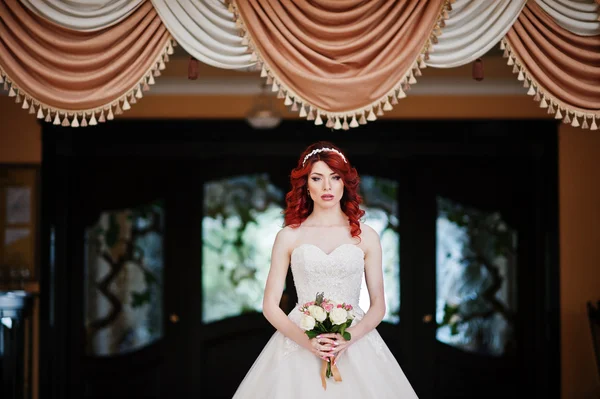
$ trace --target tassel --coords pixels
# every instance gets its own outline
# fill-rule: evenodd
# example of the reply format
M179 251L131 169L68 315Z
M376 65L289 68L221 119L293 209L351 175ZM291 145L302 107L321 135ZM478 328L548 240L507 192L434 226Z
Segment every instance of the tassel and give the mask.
M398 100L396 95L396 91L394 91L396 90L392 91L392 98L391 103L392 105L396 105L398 104Z
M515 64L514 60L511 56L510 58L509 56L507 64L508 65L510 66Z
M294 101L291 108L291 111L294 112L298 111L298 103L295 101Z
M561 112L560 109L561 108L558 108L556 113L555 115L555 119L562 119L562 117L563 117Z
M151 74L150 73L148 80L148 84L150 85L154 85L155 83L154 76Z
M536 94L536 90L535 90L533 85L531 86L530 86L528 91L527 94L527 95L534 96Z
M321 116L319 112L316 113L316 118L314 124L317 125L322 125L323 123Z
M571 124L572 127L579 127L580 125L577 118L577 115L574 114L573 120Z
M285 106L289 106L293 104L294 104L294 103L290 97L288 96L290 95L286 95L285 97L284 104Z
M21 97L20 92L17 92L15 100L15 103L19 104L20 102L21 104Z
M161 76L161 73L159 69L158 68L154 70L153 76L157 77Z
M169 41L167 47L167 54L169 55L173 55L174 53L173 45L172 45L171 41Z
M18 94L16 94L13 86L11 84L10 90L8 96L10 97L14 97Z
M41 105L38 110L37 117L38 119L42 119L44 118L44 114Z
M386 100L384 105L383 108L384 111L391 111L393 108L389 101L388 97L386 97Z
M261 72L260 77L262 78L266 78L268 75L267 70L265 66L263 66Z
M92 112L90 120L89 125L93 126L97 125L97 121L95 116L95 112Z
M377 116L383 116L384 114L384 113L382 109L381 104L379 104L378 107Z
M375 121L377 118L372 108L371 109L367 118L367 121Z
M333 128L334 124L333 120L330 115L329 117L328 115L328 119L326 123L326 127L329 128Z
M283 90L283 89L280 88L279 93L278 91L277 98L280 99L284 99L286 96Z
M165 70L166 67L164 62L162 58L161 59L158 64L158 70L161 70L159 71Z
M539 91L540 90L536 91L536 93L534 97L534 101L539 102L541 98L540 97Z
M104 113L104 108L103 110L102 108L101 113L99 117L98 122L102 123L106 122L105 114Z
M505 48L505 44L504 40L501 40L500 43L500 50L505 50L506 46Z
M359 124L356 118L356 115L354 114L351 121L349 126L353 128L359 127Z
M273 83L273 78L270 75L268 76L267 77L266 83L268 87L270 85Z
M8 81L6 80L5 79L3 87L4 91L7 91L9 89L8 85Z
M123 112L120 105L120 103L117 99L117 101L115 109L115 115L121 115ZM112 107L111 108L112 110Z
M408 83L411 84L416 84L417 82L416 78L414 76L412 69L411 69L409 73L409 78Z
M35 114L36 112L34 103L32 102L29 108L29 114Z
M423 56L420 60L419 64L419 68L421 69L425 69L427 66L424 60L424 58Z
M401 87L397 89L399 90L398 91L397 98L399 99L406 98L406 94L405 93L402 89L402 87Z
M148 84L145 80L143 86L143 91L149 91L150 89ZM141 95L140 93L140 97L141 99Z
M588 129L589 127L587 120L587 116L586 115L582 115L583 121L582 125L582 129Z
M421 70L417 67L419 66L415 66L414 71L414 75L417 76L422 76Z
M301 105L300 109L299 116L303 118L306 117L307 117L307 113L305 108L304 105Z
M519 71L518 79L519 81L523 81L525 78L522 70Z
M525 78L523 85L524 88L529 88L530 86L529 81L526 79Z
M309 110L307 117L307 120L311 121L315 119L314 113L312 107L310 107Z
M114 119L114 115L112 110L112 106L108 108L110 109L109 110L107 116L107 120L112 120Z
M569 115L569 111L567 110L566 110L564 120L563 118L563 123L567 124L571 123L571 120Z
M81 128L82 127L87 127L88 125L85 114L85 112L82 116Z
M79 127L79 123L78 121L77 114L75 114L73 120L71 124L71 127L75 128Z
M132 105L137 103L137 99L136 98L133 94L134 93L132 93L129 100L129 103L132 104Z
M4 78L2 74L0 74L0 84L3 83L4 83Z
M136 93L135 97L138 99L144 98L143 97L142 89L139 86L136 91Z
M548 105L546 101L545 97L543 97L540 103L540 108L548 108Z
M56 111L55 117L53 123L55 125L60 125L61 122L59 117L59 113L57 112Z
M593 115L592 118L592 123L590 127L590 130L594 130L592 131L598 130L598 128L596 124L595 115Z
M191 80L197 80L199 75L199 64L197 59L193 57L190 56L188 63L188 79Z
M276 82L273 82L272 88L272 92L277 92L279 91L279 87Z
M484 78L484 67L483 62L481 58L477 58L473 63L472 68L472 75L474 80L478 81L482 81Z
M360 126L361 125L366 125L367 123L367 119L366 119L364 111L361 114L361 115L358 122Z
M62 126L65 127L71 126L70 125L70 123L68 119L68 116L65 112L65 116L62 122Z
M341 123L338 116L337 118L336 116L336 120L334 125L334 129L337 130L341 129L342 127Z
M345 115L344 120L344 121L342 125L342 129L346 131L349 130L349 126L347 121L347 117Z
M29 104L26 98L24 98L23 102L22 109L27 109L29 108Z
M257 62L258 60L258 58L255 52L252 52L251 55L250 61L253 62Z
M129 110L131 108L129 103L128 102L126 97L125 96L123 103L123 110Z
M51 122L52 120L51 113L49 109L48 110L47 114L45 118L45 122Z

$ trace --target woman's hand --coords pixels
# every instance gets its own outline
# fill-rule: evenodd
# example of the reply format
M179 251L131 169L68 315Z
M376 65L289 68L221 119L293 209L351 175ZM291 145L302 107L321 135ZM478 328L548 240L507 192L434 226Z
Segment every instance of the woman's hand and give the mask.
M329 336L333 336L336 334L322 334L318 336L309 340L312 348L312 352L321 359L329 362L335 355L332 352L337 343Z
M328 333L326 334L320 334L321 340L326 340L332 347L329 353L333 358L333 364L335 365L337 360L341 354L345 352L348 347L354 342L345 340L341 334L335 333ZM350 329L345 330L352 335Z

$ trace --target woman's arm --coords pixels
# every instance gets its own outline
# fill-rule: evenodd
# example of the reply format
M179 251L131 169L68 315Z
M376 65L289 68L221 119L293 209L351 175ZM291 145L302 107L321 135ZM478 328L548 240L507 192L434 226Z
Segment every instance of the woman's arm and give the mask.
M352 337L352 341L359 339L377 327L381 323L386 312L385 296L383 280L382 261L382 252L380 239L376 231L364 224L361 227L363 231L362 239L364 240L365 252L365 277L370 299L370 307L360 322L348 329Z
M279 306L281 300L290 259L291 250L294 242L294 237L288 226L277 234L272 250L271 261L271 265L265 288L263 302L263 313L265 317L278 331L304 348L309 350L313 353L322 358L331 356L328 345L322 345L315 339L310 340L303 330L290 320L287 315L283 312Z

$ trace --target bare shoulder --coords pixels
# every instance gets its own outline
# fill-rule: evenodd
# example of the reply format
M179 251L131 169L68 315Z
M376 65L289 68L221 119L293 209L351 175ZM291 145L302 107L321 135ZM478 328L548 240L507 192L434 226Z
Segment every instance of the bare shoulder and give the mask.
M380 249L380 239L379 235L371 226L361 223L360 227L361 229L361 243L367 254L372 251Z
M274 248L285 251L285 252L290 253L293 248L293 246L297 239L298 235L298 229L288 226L283 227L277 234L275 239Z

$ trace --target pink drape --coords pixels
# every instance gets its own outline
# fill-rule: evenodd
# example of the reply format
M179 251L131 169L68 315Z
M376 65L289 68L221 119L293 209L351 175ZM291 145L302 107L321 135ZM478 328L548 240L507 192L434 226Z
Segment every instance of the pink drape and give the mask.
M449 2L442 0L421 1L417 0L398 1L378 0L321 0L299 1L263 0L241 0L233 3L238 21L263 68L262 73L286 101L286 105L299 105L316 111L315 118L321 114L338 119L363 115L370 112L375 106L381 112L381 107L390 108L389 101L395 102L398 95L403 96L402 84L415 83L415 74L419 75L419 62L430 48L432 42L440 32L438 25Z
M163 68L166 52L172 52L170 36L150 2L146 2L124 20L109 28L94 32L84 32L69 30L54 24L34 14L16 0L6 0L0 3L0 70L5 86L24 108L37 108L37 116L73 124L74 119L99 117L104 111L112 116L113 108L118 114L123 108L128 109L130 103L141 97L141 91L148 82L153 83L154 77Z
M600 115L600 36L579 36L561 27L534 2L528 2L518 19L508 33L505 41L506 49L505 56L510 57L509 63L514 63L514 71L529 89L529 94L535 96L543 108L548 108L548 113L555 113L557 118L564 118L565 123L572 123L574 127L584 123L586 128L591 122L596 129L595 119Z

